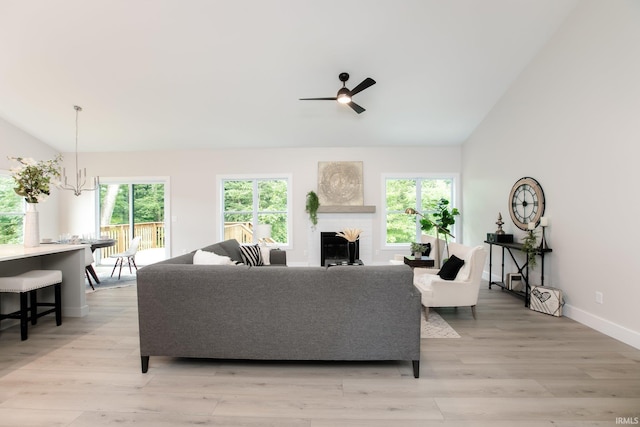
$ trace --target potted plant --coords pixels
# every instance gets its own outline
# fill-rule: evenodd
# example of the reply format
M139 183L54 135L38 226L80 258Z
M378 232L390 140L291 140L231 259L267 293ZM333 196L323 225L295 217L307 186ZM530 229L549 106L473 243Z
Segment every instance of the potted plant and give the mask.
M422 230L428 232L434 229L438 240L441 233L444 237L446 249L448 255L448 237L454 238L450 230L455 223L455 216L461 215L457 208L449 208L449 201L444 198L440 198L434 208L434 212L429 215L431 216L423 216L420 221Z
M40 242L39 231L39 216L36 208L38 203L44 201L50 194L50 189L51 185L58 185L57 179L60 175L59 164L61 157L59 154L55 159L44 161L36 161L32 158L14 157L8 157L9 160L13 160L19 162L19 166L11 168L11 175L15 182L14 192L23 197L27 203L23 226L24 228L24 234L23 243L25 247L38 247Z
M313 191L309 191L306 196L306 204L305 211L309 214L309 218L312 223L314 229L317 224L317 212L320 205L318 195Z
M425 253L427 250L426 244L424 244L416 242L412 242L410 245L410 249L412 253L416 258L420 258L424 252Z

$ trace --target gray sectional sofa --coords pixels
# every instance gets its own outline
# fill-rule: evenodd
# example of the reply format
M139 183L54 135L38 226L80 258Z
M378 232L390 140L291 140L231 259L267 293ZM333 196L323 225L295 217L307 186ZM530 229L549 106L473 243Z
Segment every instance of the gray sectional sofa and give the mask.
M273 265L269 267L252 267L245 265L193 265L191 253L140 268L137 274L140 350L143 373L148 371L150 356L259 360L338 361L363 361L404 360L413 362L414 377L419 377L420 343L420 294L413 284L413 271L406 265L372 266L291 267ZM239 256L238 242L226 241L203 249L232 257Z

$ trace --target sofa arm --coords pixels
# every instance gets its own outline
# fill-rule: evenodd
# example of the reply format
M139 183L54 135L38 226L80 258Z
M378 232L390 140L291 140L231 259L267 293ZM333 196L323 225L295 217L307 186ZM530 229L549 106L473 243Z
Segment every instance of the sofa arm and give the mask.
M279 249L271 249L270 252L270 260L269 260L271 265L287 265L286 255L286 251Z

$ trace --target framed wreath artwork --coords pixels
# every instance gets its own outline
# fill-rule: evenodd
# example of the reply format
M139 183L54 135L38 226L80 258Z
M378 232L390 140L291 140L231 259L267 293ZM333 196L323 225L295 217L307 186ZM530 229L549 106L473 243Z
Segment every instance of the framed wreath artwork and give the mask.
M363 180L363 162L359 161L345 161L343 162L318 162L318 195L321 206L362 206L364 203Z

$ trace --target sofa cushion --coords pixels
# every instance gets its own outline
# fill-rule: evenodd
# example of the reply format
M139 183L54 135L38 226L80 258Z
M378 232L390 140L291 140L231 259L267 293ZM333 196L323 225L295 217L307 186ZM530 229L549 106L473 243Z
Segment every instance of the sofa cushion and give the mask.
M225 265L236 264L227 256L219 255L213 252L205 251L201 250L197 250L193 257L193 265Z
M238 248L240 248L241 256L245 264L252 266L260 266L264 264L262 257L262 253L260 248L258 244L253 245L242 245Z
M230 257L234 261L243 262L239 247L240 245L236 239L230 239L225 241L216 243L202 248L202 250L216 253L216 254Z
M464 265L465 261L455 256L456 255L452 255L443 265L438 274L443 280L454 280L462 267Z

